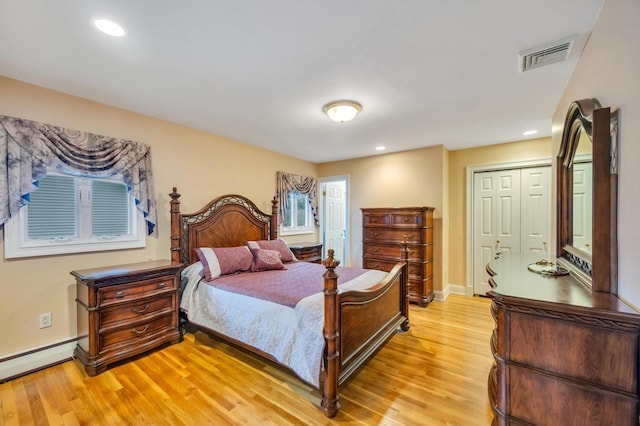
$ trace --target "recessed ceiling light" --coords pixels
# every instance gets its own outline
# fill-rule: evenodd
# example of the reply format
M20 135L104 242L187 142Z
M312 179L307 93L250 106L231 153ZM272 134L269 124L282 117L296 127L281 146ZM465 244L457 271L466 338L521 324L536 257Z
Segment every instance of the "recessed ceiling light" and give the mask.
M378 151L382 151L386 150L386 147L384 146L377 146L375 149Z
M101 18L98 18L93 20L95 27L102 32L109 35L116 37L121 37L125 35L125 30L118 24L110 20Z
M522 133L524 136L528 136L533 135L538 133L538 131L536 130L529 130L527 131L526 131Z

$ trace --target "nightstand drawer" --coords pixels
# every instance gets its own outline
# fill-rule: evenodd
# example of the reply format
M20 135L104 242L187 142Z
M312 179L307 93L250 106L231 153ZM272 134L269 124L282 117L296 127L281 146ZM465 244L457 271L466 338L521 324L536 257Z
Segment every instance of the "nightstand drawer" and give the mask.
M158 297L139 300L123 304L120 304L106 308L100 311L100 323L106 327L114 323L153 314L167 308L174 308L174 301L175 297L173 293L169 293Z
M290 244L289 247L292 252L295 256L297 260L302 261L314 263L320 263L322 259L322 250L323 244L315 242L305 242L299 243Z
M171 278L164 278L160 279L155 279L142 282L122 284L110 286L98 289L98 305L102 307L116 303L120 303L138 299L151 296L158 293L166 291L172 291L176 289L176 280Z
M143 341L155 338L159 334L175 330L174 321L175 312L167 312L166 314L147 321L135 322L125 326L102 330L99 332L100 346L100 353L109 351L118 346L125 346L124 350L135 350L137 345L141 345Z

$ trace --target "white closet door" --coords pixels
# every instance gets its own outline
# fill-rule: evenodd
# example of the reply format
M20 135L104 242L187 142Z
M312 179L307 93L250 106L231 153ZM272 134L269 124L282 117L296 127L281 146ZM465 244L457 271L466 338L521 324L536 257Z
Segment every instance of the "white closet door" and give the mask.
M328 182L324 184L324 194L325 198L324 203L325 212L323 258L326 257L327 249L333 249L335 257L341 261L343 266L346 265L345 252L345 239L346 227L345 223L346 215L346 183L342 181Z
M550 201L551 171L550 167L537 167L521 169L521 252L531 252L540 253L541 258L545 258L549 260L549 247L551 231L551 206Z
M499 252L520 252L520 170L504 170L479 173L474 174L474 266L474 293L483 295L492 288L488 284L489 277L484 266Z
M573 212L572 216L573 224L573 246L591 253L592 235L592 162L576 162L573 166Z
M486 264L494 258L497 252L506 252L519 253L530 252L539 253L541 258L549 258L549 244L551 232L551 166L541 166L528 168L474 173L473 213L474 217L473 224L473 283L474 293L483 295L491 289L488 283L489 277L485 270Z

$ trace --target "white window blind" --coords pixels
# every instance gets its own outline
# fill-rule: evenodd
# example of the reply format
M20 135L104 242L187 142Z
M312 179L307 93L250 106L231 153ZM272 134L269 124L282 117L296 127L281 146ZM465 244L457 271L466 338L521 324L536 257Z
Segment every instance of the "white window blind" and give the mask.
M27 239L44 239L78 237L77 225L76 183L73 177L57 175L49 175L39 182L38 189L32 192L30 196L31 201L27 206L28 211L27 218Z

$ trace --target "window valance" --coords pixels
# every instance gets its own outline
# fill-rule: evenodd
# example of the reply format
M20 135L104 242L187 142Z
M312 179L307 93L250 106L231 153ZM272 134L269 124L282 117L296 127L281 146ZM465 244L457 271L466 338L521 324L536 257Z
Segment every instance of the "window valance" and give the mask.
M319 224L317 197L317 179L279 171L278 170L277 175L279 204L280 214L282 216L285 210L289 208L289 200L288 193L295 192L308 195L315 224Z
M141 143L73 130L13 117L0 116L0 224L3 224L29 202L29 194L37 188L37 182L45 176L48 170L52 170L79 177L106 177L121 174L128 189L146 220L148 234L154 233L156 223L156 208L151 167L150 146Z

